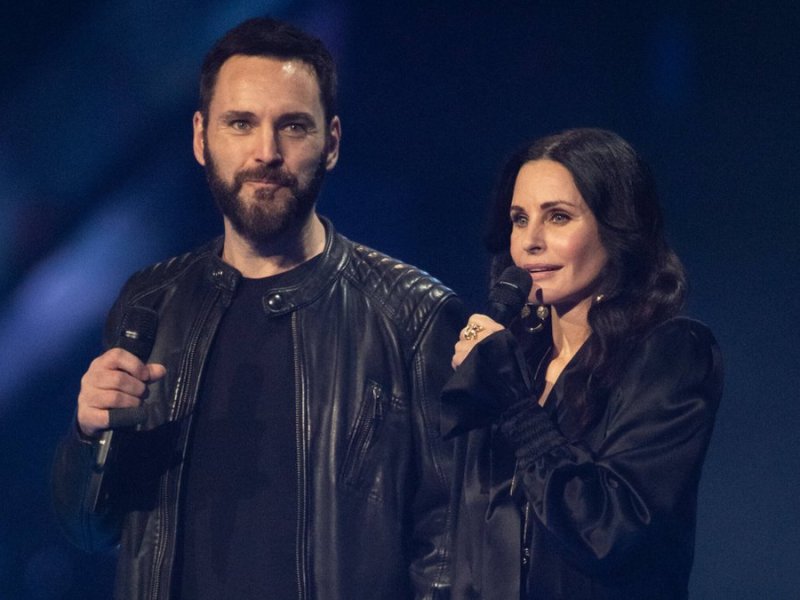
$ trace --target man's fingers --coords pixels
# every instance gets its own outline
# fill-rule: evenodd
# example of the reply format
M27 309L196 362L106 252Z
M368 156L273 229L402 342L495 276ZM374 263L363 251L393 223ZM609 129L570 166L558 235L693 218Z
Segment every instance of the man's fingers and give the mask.
M141 402L147 391L147 384L163 378L166 373L165 366L158 364L144 364L135 355L119 348L112 348L94 360L81 380L81 388L78 398L78 424L86 435L93 436L105 429L131 426L144 422L147 418Z
M121 348L116 347L110 349L93 361L89 370L97 369L102 370L118 370L123 371L140 380L147 380L149 373L146 365L137 357L131 353Z
M79 393L77 419L83 432L91 437L101 430L118 426L125 426L143 421L144 417L137 412L141 409L141 398L137 396L111 390L83 390ZM111 417L111 411L124 411L117 417ZM112 419L121 419L122 425L112 423ZM125 411L135 411L126 415Z
M146 386L144 382L124 371L116 370L100 370L96 371L87 372L82 383L82 390L86 390L91 394L93 390L96 395L100 395L104 392L116 392L127 395L139 397L145 392Z
M166 369L163 365L156 363L151 363L146 365L148 372L148 377L147 382L150 383L158 380L164 377L166 373Z

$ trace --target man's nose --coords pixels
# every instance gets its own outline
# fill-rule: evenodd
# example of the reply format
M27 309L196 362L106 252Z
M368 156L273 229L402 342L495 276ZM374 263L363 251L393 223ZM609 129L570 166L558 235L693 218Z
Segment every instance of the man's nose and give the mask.
M264 128L257 137L257 145L255 151L255 157L257 161L269 164L282 163L283 159L281 149L279 138L276 131L269 128Z

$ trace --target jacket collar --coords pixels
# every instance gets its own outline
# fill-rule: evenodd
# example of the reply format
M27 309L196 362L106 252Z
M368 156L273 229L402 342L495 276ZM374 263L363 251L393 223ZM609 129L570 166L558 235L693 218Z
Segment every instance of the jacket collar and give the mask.
M345 266L349 256L346 252L348 241L342 236L338 234L330 220L320 215L319 217L325 228L325 246L313 269L303 281L295 284L271 289L262 299L262 305L268 316L276 316L288 313L313 302L330 286ZM233 294L242 276L239 271L221 259L223 237L221 236L212 243L205 275L211 284Z

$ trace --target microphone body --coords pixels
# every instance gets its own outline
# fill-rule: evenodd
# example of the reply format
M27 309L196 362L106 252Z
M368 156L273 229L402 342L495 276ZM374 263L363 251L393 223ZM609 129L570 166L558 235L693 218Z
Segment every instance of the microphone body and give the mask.
M510 372L519 373L522 381L526 381L526 369L520 366L516 356L509 361L505 351L514 353L514 349L509 343L507 337L498 337L494 346L478 344L468 351L475 359L466 368L462 361L442 390L442 431L446 439L451 439L468 431L482 427L494 421L503 409L503 405L509 403L507 381ZM484 314L505 328L519 315L528 299L533 283L530 272L512 265L505 269L490 290ZM461 335L465 340L476 340L467 336L469 322Z
M491 289L489 293L486 310L487 316L505 327L519 314L528 299L533 283L529 272L513 265L506 268Z
M146 407L141 405L136 407L109 409L109 429L103 432L97 442L93 471L88 491L92 512L98 512L103 500L103 483L107 468L113 455L114 445L113 446L114 433L116 429L133 427L146 421ZM154 345L158 320L158 314L150 308L132 306L125 312L122 319L118 336L114 346L121 348L133 354L143 362L147 361Z

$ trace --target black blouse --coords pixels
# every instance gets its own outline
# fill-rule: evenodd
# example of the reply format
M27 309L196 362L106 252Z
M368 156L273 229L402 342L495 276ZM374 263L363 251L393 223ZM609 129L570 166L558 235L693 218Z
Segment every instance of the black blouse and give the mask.
M576 416L565 393L576 381L575 359L562 372L542 409L533 392L538 386L529 373L513 336L507 331L496 333L476 346L444 389L442 424L444 436L458 436L454 496L453 598L511 599L686 599L693 556L698 482L722 392L721 355L712 334L702 323L679 317L659 325L629 350L630 361L621 380L611 391L603 415L586 433L578 434Z

